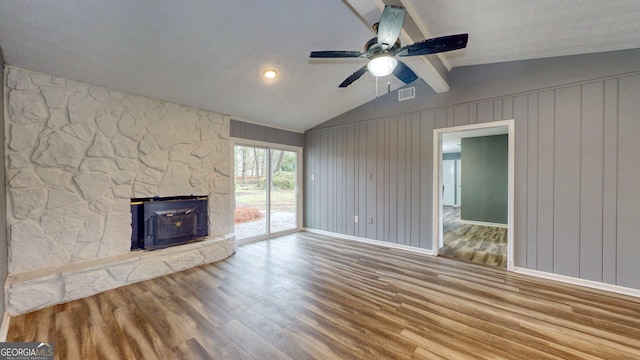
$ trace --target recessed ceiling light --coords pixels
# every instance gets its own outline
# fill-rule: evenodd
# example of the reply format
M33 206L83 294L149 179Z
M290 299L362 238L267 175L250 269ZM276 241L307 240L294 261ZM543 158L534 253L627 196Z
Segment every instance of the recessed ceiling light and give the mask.
M273 69L267 69L263 71L263 76L266 78L271 79L275 78L278 74L277 70Z

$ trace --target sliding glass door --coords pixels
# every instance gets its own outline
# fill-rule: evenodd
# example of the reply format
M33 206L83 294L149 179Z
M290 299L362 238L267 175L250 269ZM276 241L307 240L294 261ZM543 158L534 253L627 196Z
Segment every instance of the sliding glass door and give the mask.
M267 224L266 220L267 208L267 193L265 185L265 172L267 161L267 151L263 148L243 146L235 146L235 205L234 220L235 234L237 239L264 236L267 234Z
M235 205L234 223L236 239L241 243L266 238L272 235L298 229L299 209L298 172L300 157L299 150L274 147L269 145L237 144L234 147L234 171Z
M270 156L271 161L270 194L270 234L297 228L297 153L292 151L276 150L270 150Z

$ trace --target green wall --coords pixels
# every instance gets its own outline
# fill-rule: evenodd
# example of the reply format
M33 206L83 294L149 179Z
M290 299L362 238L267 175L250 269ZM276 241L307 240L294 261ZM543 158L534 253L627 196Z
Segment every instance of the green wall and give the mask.
M508 135L494 135L481 137L463 138L461 144L462 148L461 179L462 188L461 195L461 220L506 224L508 223Z

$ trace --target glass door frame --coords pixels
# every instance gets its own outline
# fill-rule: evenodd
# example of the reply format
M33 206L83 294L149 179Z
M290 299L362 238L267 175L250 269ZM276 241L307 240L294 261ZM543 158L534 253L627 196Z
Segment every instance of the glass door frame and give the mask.
M242 239L236 239L236 245L243 245L271 238L301 231L302 229L302 216L303 202L302 176L303 172L302 155L303 148L302 147L245 139L231 137L231 154L235 154L235 147L239 146L254 147L266 150L267 162L266 167L268 170L265 175L266 193L266 233ZM271 185L272 169L271 156L271 150L287 151L296 153L296 221L295 228L276 232L271 232ZM234 156L231 156L231 169L233 169L232 179L234 186L232 210L234 212L236 207L235 184L235 171ZM234 225L234 233L235 231L235 223Z

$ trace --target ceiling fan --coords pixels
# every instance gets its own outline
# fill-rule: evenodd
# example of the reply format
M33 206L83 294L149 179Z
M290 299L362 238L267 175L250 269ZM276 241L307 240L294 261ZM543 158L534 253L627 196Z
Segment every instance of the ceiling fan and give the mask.
M386 5L381 16L379 23L374 24L373 29L378 34L364 45L364 52L354 51L314 51L310 52L310 58L367 58L369 62L344 80L338 87L344 88L348 86L368 71L376 77L386 76L392 73L400 80L407 84L416 80L418 76L402 61L395 59L396 54L398 57L428 55L465 48L468 40L468 34L460 34L440 37L424 40L402 47L399 38L403 24L406 10L403 6Z

